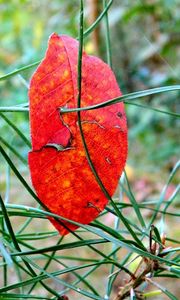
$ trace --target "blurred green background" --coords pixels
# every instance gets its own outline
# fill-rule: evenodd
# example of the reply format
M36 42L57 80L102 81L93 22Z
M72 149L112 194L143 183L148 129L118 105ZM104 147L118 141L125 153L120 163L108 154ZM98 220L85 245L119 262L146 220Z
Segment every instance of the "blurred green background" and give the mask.
M109 13L110 34L113 68L123 94L168 85L179 84L180 72L180 0L174 0L114 0ZM42 59L46 51L48 38L52 32L70 35L74 37L78 37L79 9L79 0L31 0L16 0L4 1L0 0L0 76ZM157 199L174 165L178 159L179 151L179 141L180 123L177 118L128 104L126 108L129 130L129 156L127 166L127 173L137 200L138 201ZM14 106L28 101L28 86L31 76L35 69L34 67L4 81L0 81L0 106ZM164 110L176 112L180 111L180 95L178 91L153 95L138 100L135 102ZM97 29L84 40L86 53L100 56L106 62L105 31L105 24L103 19ZM0 117L0 137L14 147L26 161L29 149L9 126L5 120ZM11 176L11 201L35 206L35 202L22 187L16 177ZM85 30L89 27L101 12L103 8L103 0L85 0ZM6 115L30 140L28 112L24 113L6 113ZM5 194L6 187L7 166L4 160L0 156L0 190ZM28 168L8 149L11 158L27 181L29 181ZM167 221L167 232L172 239L178 238L179 232L175 218ZM168 188L166 199L174 192L177 181L177 175ZM32 231L36 232L37 224L34 224ZM96 282L101 285L101 280ZM3 144L6 150L9 148ZM171 210L175 211L176 207ZM148 212L145 217L149 216Z

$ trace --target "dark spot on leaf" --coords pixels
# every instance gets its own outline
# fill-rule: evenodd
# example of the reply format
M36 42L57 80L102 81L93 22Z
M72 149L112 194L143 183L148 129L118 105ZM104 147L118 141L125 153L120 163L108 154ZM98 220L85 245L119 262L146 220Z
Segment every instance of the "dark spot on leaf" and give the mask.
M123 116L124 115L120 112L118 112L117 115L117 117L122 118Z

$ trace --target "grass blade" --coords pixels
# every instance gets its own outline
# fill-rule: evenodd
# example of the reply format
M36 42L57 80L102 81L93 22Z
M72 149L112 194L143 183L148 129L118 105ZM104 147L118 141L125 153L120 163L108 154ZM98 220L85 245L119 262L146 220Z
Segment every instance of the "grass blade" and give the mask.
M132 105L142 108L154 111L160 113L166 114L172 117L176 117L179 118L180 116L180 114L169 111L165 111L151 106L145 105L139 104L141 103L137 103L126 101L125 100L125 104Z
M25 165L27 165L27 160L21 156L19 152L14 148L16 147L11 146L4 138L0 137L0 142L4 144L18 159Z
M8 73L9 74L6 74L0 77L0 81L5 80L21 72L29 69L38 65L41 61L41 60L38 61L33 63L20 68Z
M180 85L174 85L170 86L166 86L158 88L149 89L141 91L135 92L118 97L95 105L84 107L71 108L61 107L60 110L61 113L66 113L83 111L97 109L104 107L121 102L133 100L144 97L161 93L167 92L180 90Z
M28 147L31 148L31 144L30 142L22 132L15 124L14 126L14 123L2 113L0 113L0 115L4 120L17 134Z

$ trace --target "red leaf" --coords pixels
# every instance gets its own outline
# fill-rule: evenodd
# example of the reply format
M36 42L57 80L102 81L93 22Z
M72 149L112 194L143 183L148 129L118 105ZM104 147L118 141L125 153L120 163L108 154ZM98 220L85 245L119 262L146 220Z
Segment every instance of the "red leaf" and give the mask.
M42 202L54 213L78 222L86 224L94 220L104 208L108 201L96 181L87 161L78 126L76 113L60 114L59 107L66 106L70 108L77 106L77 70L78 42L74 39L67 36L60 36L53 34L50 38L46 56L32 77L29 94L30 102L30 121L32 144L32 150L29 154L29 164L33 186ZM81 112L82 125L85 137L92 161L102 181L110 195L114 194L120 176L124 168L127 155L127 132L126 119L123 102L100 109ZM83 54L82 75L82 106L96 104L122 95L119 88L114 75L109 66L96 57ZM52 218L52 222L62 235L66 235L69 231ZM77 227L68 222L63 223L74 231Z

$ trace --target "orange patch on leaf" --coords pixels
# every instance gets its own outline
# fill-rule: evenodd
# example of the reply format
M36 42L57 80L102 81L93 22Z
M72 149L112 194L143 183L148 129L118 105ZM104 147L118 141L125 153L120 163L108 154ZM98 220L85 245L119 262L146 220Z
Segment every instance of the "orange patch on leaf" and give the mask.
M80 223L87 224L97 217L107 204L108 200L101 190L91 170L86 158L77 121L77 113L60 114L59 108L65 106L69 108L77 107L77 84L78 42L73 38L62 35L52 34L49 40L48 49L45 57L34 74L31 80L29 93L30 103L30 122L32 146L32 150L29 154L29 165L33 185L40 200L54 213ZM119 178L124 168L127 155L127 126L123 103L118 103L101 109L91 110L81 112L82 127L91 158L96 170L109 194L112 196L117 186ZM122 95L113 73L107 64L93 56L89 56L83 53L82 64L82 88L81 107L97 104ZM78 227L68 222L60 223L53 219L49 219L63 236L68 233L68 229L74 230Z

